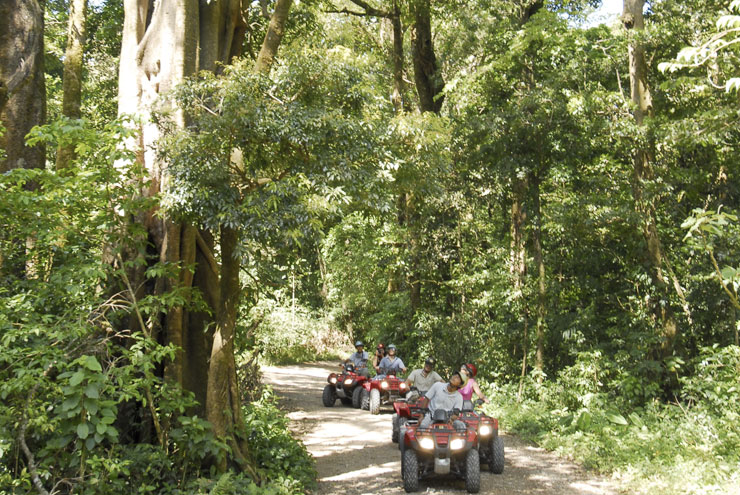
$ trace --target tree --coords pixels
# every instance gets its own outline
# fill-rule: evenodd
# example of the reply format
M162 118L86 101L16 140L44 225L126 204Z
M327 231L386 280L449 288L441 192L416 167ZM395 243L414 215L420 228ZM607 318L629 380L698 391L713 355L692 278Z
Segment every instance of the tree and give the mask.
M658 231L654 200L647 187L655 178L652 164L653 158L652 144L649 139L644 139L637 144L633 155L634 173L632 184L634 201L642 234L646 243L646 253L650 266L650 275L660 300L653 302L653 309L661 328L660 332L662 339L660 352L664 358L671 355L676 341L679 336L679 331L672 307L668 282L664 270L664 251ZM645 27L643 14L644 0L624 0L622 20L625 29L634 33L629 46L630 94L634 109L633 115L638 129L645 130L646 120L653 117L653 103L648 80L648 68L645 47L638 37Z
M67 34L67 43L64 60L62 115L70 119L79 119L81 115L81 102L84 46L86 35L87 7L87 0L71 0ZM58 147L56 169L63 169L67 167L70 160L74 159L74 149L70 145Z
M43 9L37 0L11 0L0 3L0 121L5 128L5 133L0 139L0 147L5 150L5 159L0 162L0 173L17 168L42 168L45 164L45 148L41 146L32 147L26 146L25 137L33 126L43 124L46 116L46 102L44 72L44 49L43 38L44 28Z
M161 329L167 341L181 349L165 371L169 380L195 392L216 434L226 439L232 449L232 454L242 467L257 477L252 468L246 441L235 436L242 423L234 356L233 338L240 295L239 280L239 263L234 259L238 233L231 225L220 225L221 265L215 262L215 239L210 231L199 230L193 225L181 222L166 213L160 216L150 215L139 219L148 230L160 261L181 268L180 272L164 278L155 288L156 292L197 287L203 295L209 311L191 311L181 301L169 307ZM150 172L154 186L147 194L167 192L170 185L167 158L157 155L156 149L160 134L158 127L150 120L153 106L172 113L176 126L183 128L186 123L185 115L168 98L167 93L199 70L217 71L219 63L227 64L240 54L246 29L244 14L249 4L240 0L218 0L204 3L193 0L167 0L156 3L149 17L150 0L126 0L119 84L119 113L140 114L144 119L138 144L140 159ZM267 72L278 49L291 4L291 0L278 0L258 60L257 71ZM141 280L141 272L131 274L138 287Z

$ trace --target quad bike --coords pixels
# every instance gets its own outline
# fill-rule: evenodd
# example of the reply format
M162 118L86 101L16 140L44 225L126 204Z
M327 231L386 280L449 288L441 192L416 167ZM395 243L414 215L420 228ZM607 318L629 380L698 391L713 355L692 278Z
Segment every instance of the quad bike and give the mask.
M484 413L475 411L473 401L464 401L462 411L460 415L460 420L467 424L469 429L473 429L477 431L478 435L478 449L480 456L480 464L486 463L488 466L489 471L495 474L499 474L503 473L505 459L503 438L499 434L499 426L498 419L490 417ZM480 399L474 404L479 406L484 402Z
M395 412L392 419L392 443L399 443L399 435L401 426L410 420L414 420L421 421L428 407L428 399L423 396L418 396L412 400L409 396L412 394L408 394L405 398L399 399L393 402ZM411 387L412 392L417 388Z
M363 390L361 398L361 405L362 409L369 410L371 414L379 414L381 406L391 404L396 400L406 395L409 389L404 380L395 376L396 369L386 370L380 369L386 375L380 378L376 377L363 383Z
M477 493L480 489L480 459L477 447L478 443L477 430L470 428L458 431L452 424L450 411L435 410L430 427L422 428L418 419L409 419L400 429L401 438L399 442L402 458L401 469L405 492L413 492L419 490L419 480L434 474L453 474L464 479L466 488L469 493Z
M360 408L363 385L370 379L364 375L357 374L353 363L345 363L343 373L331 373L327 379L328 384L323 388L322 400L324 407L332 407L338 397L344 405L351 405L356 408Z

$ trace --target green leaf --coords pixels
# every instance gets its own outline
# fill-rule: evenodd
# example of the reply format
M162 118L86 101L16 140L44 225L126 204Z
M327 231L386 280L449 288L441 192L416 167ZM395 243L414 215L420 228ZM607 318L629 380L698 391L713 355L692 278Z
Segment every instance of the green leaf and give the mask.
M615 424L622 425L626 425L629 423L628 422L621 414L617 413L613 413L607 412L606 415L607 419L611 422Z
M97 433L101 435L105 434L106 430L107 430L108 426L102 422L101 422L97 424L96 429Z
M92 415L96 415L98 411L99 407L97 401L87 398L83 400L83 405L87 412L91 414Z
M94 383L91 383L86 386L84 394L91 399L96 399L100 397L99 394L99 385Z
M729 266L725 266L721 271L721 272L723 279L730 281L735 279L737 276L737 272L735 268Z
M102 367L94 356L87 355L80 358L81 362L83 366L92 371L102 372Z
M68 411L74 409L76 409L80 401L80 397L76 395L69 397L63 401L62 406L62 411Z
M725 88L726 92L731 93L729 92L740 91L740 78L731 78L726 81Z
M70 385L75 386L79 385L83 380L84 380L85 376L84 372L82 370L78 370L78 371L74 373L70 379Z
M77 434L80 439L84 439L88 437L89 433L90 433L88 424L86 423L80 423L77 427Z

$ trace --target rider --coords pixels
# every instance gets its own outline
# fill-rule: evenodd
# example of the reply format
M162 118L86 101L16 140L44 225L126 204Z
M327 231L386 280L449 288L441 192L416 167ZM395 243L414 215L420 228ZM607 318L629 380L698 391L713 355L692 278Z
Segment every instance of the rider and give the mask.
M412 397L407 397L411 400L417 399L419 395L425 395L434 383L441 382L444 380L442 378L434 369L436 362L434 358L430 356L425 361L424 367L421 369L415 369L407 377L406 383L409 388L414 387L419 391L415 393L412 393Z
M460 372L466 374L468 377L468 381L466 385L459 390L464 400L472 400L473 392L486 403L490 403L489 399L483 394L476 380L474 379L477 374L477 367L471 363L466 363L461 366Z
M356 373L360 375L368 377L369 373L367 367L367 362L369 358L368 353L364 349L364 343L358 339L355 343L356 352L350 355L344 362L341 366L350 362L354 365Z
M401 373L405 373L407 369L402 360L396 356L396 346L392 344L387 347L388 353L381 361L378 367L381 373L384 375L388 373L391 370L401 371Z
M420 424L420 428L428 428L431 424L435 409L442 409L448 411L461 410L463 405L463 399L459 391L468 381L467 374L457 371L452 374L448 383L440 382L434 383L425 395L429 400L428 411L425 415ZM464 430L467 428L464 422L460 421L457 414L453 414L450 418L456 430Z
M379 373L379 367L381 360L386 356L384 344L379 343L376 348L373 359L373 366L376 372Z

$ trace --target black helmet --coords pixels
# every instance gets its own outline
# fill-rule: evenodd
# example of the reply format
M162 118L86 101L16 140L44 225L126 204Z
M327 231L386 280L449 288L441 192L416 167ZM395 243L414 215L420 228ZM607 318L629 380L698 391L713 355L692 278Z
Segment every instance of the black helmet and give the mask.
M355 347L363 346L364 348L364 343L361 341L359 340L355 342Z
M425 361L425 365L430 365L428 366L434 367L436 363L436 361L433 357L429 356Z

